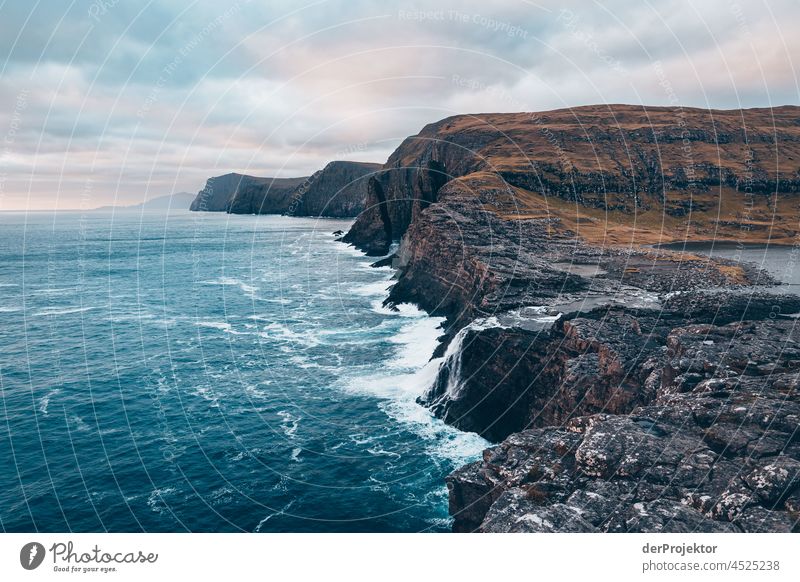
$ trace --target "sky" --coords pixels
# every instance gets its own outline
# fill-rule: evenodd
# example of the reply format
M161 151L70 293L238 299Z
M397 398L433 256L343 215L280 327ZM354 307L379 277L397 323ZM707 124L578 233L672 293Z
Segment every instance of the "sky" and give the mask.
M334 159L383 162L405 137L415 134L426 124L454 114L545 110L600 103L624 103L722 108L765 107L800 103L800 87L792 55L800 55L800 4L795 0L677 0L443 1L429 2L350 0L234 1L29 0L0 3L0 210L91 208L108 204L132 204L171 192L200 190L208 177L233 171L262 176L307 176Z

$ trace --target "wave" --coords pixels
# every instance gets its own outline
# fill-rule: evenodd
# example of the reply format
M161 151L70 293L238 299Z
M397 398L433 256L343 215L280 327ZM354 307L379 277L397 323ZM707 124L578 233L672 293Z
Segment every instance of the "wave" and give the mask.
M442 317L424 317L403 326L397 334L389 339L390 343L399 344L396 357L387 364L393 368L420 368L425 366L438 344L438 339L442 332L442 324L446 319Z
M164 513L164 511L170 509L165 497L169 497L177 493L177 489L174 487L165 487L163 488L158 488L152 491L148 498L147 503L148 507L150 507L153 512L160 514Z
M48 409L51 398L62 391L59 389L53 389L40 399L39 404L39 410L43 415L48 416Z
M351 292L356 295L363 296L380 296L385 297L390 287L394 282L389 280L385 280L383 281L379 281L358 286L352 289Z
M92 431L90 427L79 415L74 414L69 417L69 424L74 426L74 430L81 432L87 432Z
M269 397L270 395L268 391L259 389L256 385L251 384L247 384L244 388L245 394L250 398L265 399ZM270 380L260 381L259 385L268 385L272 382Z
M247 319L255 321L272 321L272 317L266 315L254 314L255 315L250 315L246 317Z
M46 288L38 289L30 291L30 295L39 296L56 296L71 295L77 292L76 288L51 288Z
M346 391L370 395L383 399L379 407L387 416L415 433L425 441L425 451L434 458L443 458L455 464L464 464L478 458L483 450L489 447L490 443L475 433L463 432L436 418L430 410L419 405L416 400L433 380L438 372L437 362L431 362L415 373L365 376L348 380Z
M391 265L386 265L375 267L373 262L367 261L363 261L358 264L356 268L361 271L366 271L372 273L394 273L395 269Z
M207 386L201 385L196 385L193 394L209 402L212 408L220 408L219 400L213 389Z
M285 435L290 439L294 437L299 427L300 420L302 420L302 416L296 416L285 410L277 411L277 415L281 417L282 420L280 426Z
M391 343L398 344L394 357L386 364L387 372L354 377L344 380L343 388L346 392L371 395L382 400L379 407L386 415L414 432L426 442L426 452L435 458L445 458L454 463L461 464L475 460L490 443L475 433L466 433L446 424L432 414L430 410L419 405L417 400L434 381L444 358L430 359L438 340L444 318L430 317L414 306L406 304L397 305L397 310L387 310L390 314L401 317L417 318L416 320L402 326L397 334L390 339Z
M347 255L358 258L363 260L365 256L364 252L349 244L341 244L337 246L337 251L341 254Z
M298 332L283 324L275 322L264 327L258 335L265 339L286 341L295 344L299 344L305 347L314 347L318 346L322 343L316 334L308 331Z
M55 316L86 312L98 308L94 306L90 306L82 307L72 306L70 307L48 307L32 314L32 316Z
M323 367L319 364L310 360L306 357L301 355L290 356L289 361L291 362L300 368L304 369L315 368L319 368Z
M196 326L219 330L232 335L253 335L253 332L248 332L238 331L233 328L231 324L227 322L205 321L194 322Z
M427 313L416 306L408 303L403 303L393 306L383 306L383 300L379 299L371 303L371 307L374 312L384 315L388 315L404 317L418 318L423 316L427 317Z
M291 457L290 457L293 462L301 462L300 458L299 458L301 453L303 449L299 447L295 447L292 451Z
M290 500L284 507L279 510L269 514L261 520L255 528L253 532L260 532L262 527L271 519L276 516L285 515L288 510L295 504L295 500Z
M259 288L236 278L225 276L223 276L218 279L206 281L202 283L208 285L233 286L237 286L244 294L252 299L259 299L256 294L259 290Z
M195 326L217 329L221 331L230 332L232 331L232 324L225 322L205 321L195 322Z
M234 491L231 487L223 486L211 492L209 496L212 505L224 505L229 504L233 500L234 496Z

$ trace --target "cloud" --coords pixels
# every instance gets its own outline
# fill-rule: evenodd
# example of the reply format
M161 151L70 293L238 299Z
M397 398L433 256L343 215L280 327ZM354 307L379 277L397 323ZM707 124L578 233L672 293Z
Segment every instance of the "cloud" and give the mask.
M551 109L598 102L667 104L677 98L681 104L704 107L749 107L796 103L800 94L791 55L800 53L800 13L794 0L747 2L734 0L641 2L631 0L538 2L418 1L323 0L221 3L164 1L143 4L106 0L79 0L69 5L50 0L35 4L7 3L0 9L0 118L1 153L0 208L92 207L117 200L126 204L171 191L199 189L208 176L232 171L281 176L307 175L336 158L384 161L403 138L430 122L457 113Z

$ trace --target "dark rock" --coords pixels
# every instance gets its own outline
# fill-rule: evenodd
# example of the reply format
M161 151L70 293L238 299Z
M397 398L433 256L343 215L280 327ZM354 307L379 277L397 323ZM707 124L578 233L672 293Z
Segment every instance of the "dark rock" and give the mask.
M527 493L521 489L512 489L504 492L492 506L480 528L481 532L517 533L593 532L597 530L593 525L584 519L581 513L576 507L560 503L543 506L529 499Z
M489 327L486 319L460 330L442 366L436 381L421 401L447 422L464 430L477 432L490 440L497 441L514 432L537 426L557 426L576 416L601 412L620 414L630 412L635 406L651 401L655 396L655 389L646 383L654 364L650 360L665 342L668 329L656 317L642 316L638 318L616 309L593 311L583 317L563 321L547 315L532 313L527 319L518 315L513 328Z
M359 215L365 208L368 181L373 174L381 168L381 164L343 161L332 161L305 181L293 191L289 205L283 212L287 215L294 216L354 217Z
M392 254L371 264L372 267L377 268L388 266L395 266L397 259L396 255Z
M280 179L250 176L233 173L208 179L205 188L199 192L191 206L190 210L223 211L235 214L283 214L298 216L353 217L364 210L367 191L367 183L371 175L382 166L376 164L341 161L334 161L310 177Z
M800 297L752 290L751 285L775 285L775 280L757 267L644 245L687 239L793 243L797 220L791 203L774 205L800 193L800 108L724 111L626 106L594 106L542 113L457 116L432 124L404 142L369 181L366 208L343 239L373 256L384 256L399 242L396 256L378 262L399 269L386 305L410 302L447 319L447 332L435 355L442 358L437 378L420 401L449 423L501 443L485 451L483 460L458 470L447 478L456 531L754 531L759 527L783 532L799 506L792 463L800 460L799 345L791 314L800 313ZM687 169L683 141L692 142L693 164ZM782 155L779 171L768 164L779 144ZM654 227L646 216L667 216Z
M558 428L533 429L513 434L485 454L482 462L470 466L470 490L482 492L481 503L472 505L467 530L508 531L544 527L542 519L566 528L583 528L585 524L603 531L791 531L797 522L800 463L800 448L797 443L800 396L793 379L797 376L782 363L796 356L776 350L776 343L793 346L800 336L793 322L769 320L720 326L692 325L673 329L666 338L670 358L665 363L653 401L624 414L599 414L575 417ZM679 389L676 371L703 368L710 377L687 391ZM771 357L778 365L769 375L749 363ZM451 494L451 510L460 528L461 505ZM448 478L451 492L461 487L458 471ZM567 523L566 516L581 517Z
M749 533L788 533L794 531L798 524L798 520L786 512L778 511L770 511L761 507L753 507L744 511L733 523L742 529L742 531Z
M276 179L250 176L233 173L221 176L209 178L204 188L197 195L189 209L193 211L208 211L229 212L245 214L274 213L281 213L288 205L290 196L296 187L304 182L307 178Z
M754 491L766 506L773 507L780 505L784 499L790 496L800 485L800 461L784 456L779 456L772 459L766 464L761 465L745 476L744 480L748 487Z
M638 502L626 507L613 518L608 526L607 531L614 532L643 533L685 533L708 532L732 532L737 530L731 524L711 521L701 513L676 501L667 499L658 499L651 501Z

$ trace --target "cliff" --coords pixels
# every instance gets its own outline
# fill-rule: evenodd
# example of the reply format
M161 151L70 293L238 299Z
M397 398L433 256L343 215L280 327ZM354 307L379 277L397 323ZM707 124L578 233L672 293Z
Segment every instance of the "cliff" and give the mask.
M291 207L297 188L301 187L309 178L301 177L283 179L265 178L240 184L231 199L226 211L233 214L283 214Z
M354 217L364 210L369 178L383 166L379 164L343 161L333 161L309 177L290 178L284 179L250 176L233 173L218 177L210 178L191 204L190 210L223 211L235 214L283 214L299 216Z
M307 179L304 178L277 179L273 178L257 177L234 173L230 173L222 176L214 177L208 179L205 186L196 196L190 207L191 211L210 211L244 213L282 213L289 207L292 192Z
M500 444L485 451L481 461L466 466L449 475L450 503L457 531L516 532L576 531L647 532L787 532L796 530L800 513L800 448L797 438L800 398L797 379L798 331L794 322L765 320L738 321L724 325L690 324L669 329L661 350L656 350L645 366L633 368L635 374L646 376L645 391L633 396L641 403L622 415L611 406L588 415L562 416L560 421L512 434ZM592 376L602 365L603 355L590 350L576 358L565 383L573 387L565 396L580 395L582 378L591 397L602 394ZM554 393L554 401L570 406L570 400ZM620 392L626 391L626 383L621 381Z
M800 313L800 300L794 295L757 294L750 286L776 283L765 272L733 262L651 248L651 244L690 240L722 240L792 244L798 235L800 175L800 107L722 111L660 107L598 106L542 113L457 116L427 126L417 135L406 139L369 183L367 207L343 239L376 256L400 242L392 261L399 273L386 303L412 302L447 318L448 330L437 354L438 375L419 401L447 422L501 444L486 452L483 461L454 472L448 480L454 527L460 531L790 531L800 516L797 499L800 459L796 430L789 430L800 399L791 378L795 356L783 359L773 340L795 341L783 314ZM718 364L733 349L739 359ZM647 446L639 455L635 444L643 439Z
M370 177L381 168L381 164L343 161L333 161L310 177L305 184L295 191L295 203L285 212L292 216L356 217L364 210L367 196L367 187Z
M480 174L490 177L496 190L494 199L483 205L507 219L550 218L555 230L605 244L649 243L714 237L725 240L761 241L792 238L796 228L792 221L795 199L780 194L796 193L800 187L800 127L797 107L724 111L678 108L608 105L536 113L466 115L452 117L426 126L420 133L405 140L390 157L379 176L370 183L368 209L349 232L347 240L373 254L384 254L392 240L399 240L421 211L442 199L439 189L456 178L469 187Z

